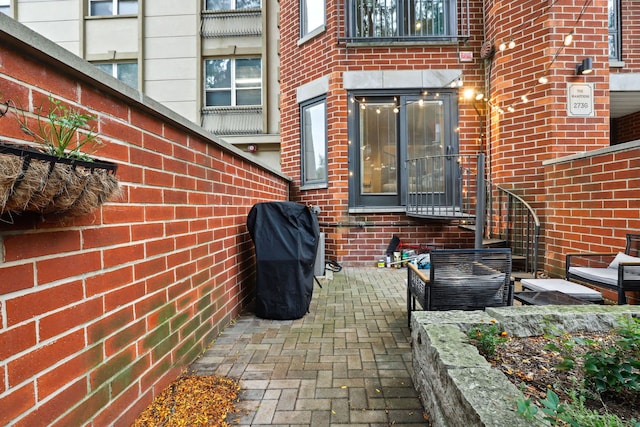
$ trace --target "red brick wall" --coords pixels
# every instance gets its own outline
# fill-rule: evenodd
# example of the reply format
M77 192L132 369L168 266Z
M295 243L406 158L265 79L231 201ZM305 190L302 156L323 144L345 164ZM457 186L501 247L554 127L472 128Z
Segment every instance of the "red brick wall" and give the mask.
M616 144L638 140L640 139L640 112L636 112L616 119L611 119L611 124L612 144Z
M608 87L607 2L602 0L592 2L579 19L583 4L567 0L562 0L541 6L537 0L519 2L493 1L488 10L487 34L490 40L500 41L513 39L516 43L515 49L495 53L491 71L492 97L505 111L509 105L516 109L513 113L492 113L491 156L494 179L530 197L529 202L536 202L544 193L543 179L544 175L543 161L578 152L586 151L609 145L608 122ZM569 117L567 110L567 83L594 83L595 117ZM593 58L594 73L587 76L575 76L576 65L587 57ZM563 37L573 30L575 39L570 47L564 47ZM550 82L542 84L537 81L544 73ZM523 94L529 98L528 104L522 101Z
M635 0L621 0L620 8L622 37L621 41L622 49L622 60L625 66L621 68L612 68L612 72L618 73L635 72L640 72L640 4Z
M565 254L572 252L589 252L612 253L625 251L625 233L637 233L640 229L640 177L637 172L640 168L640 144L633 143L615 147L593 155L586 155L574 160L551 163L545 167L548 191L547 198L548 225L546 229L547 249L546 267L551 274L558 277L564 276L565 266ZM639 295L633 300L628 298L630 303L640 303Z
M470 2L471 36L465 47L440 45L406 46L346 46L339 36L344 34L345 11L339 11L342 1L327 2L327 32L299 46L299 1L281 0L281 103L283 171L293 178L292 198L321 206L320 223L343 225L322 227L329 237L326 250L330 257L349 262L373 262L386 248L387 237L399 232L419 242L447 241L447 233L457 233L454 228L426 222L415 223L403 215L366 214L369 228L355 228L348 225L358 221L358 215L348 213L348 152L346 91L342 87L342 71L463 68L465 87L479 88L490 95L490 103L478 106L480 118L470 102L461 100L459 106L460 152L487 151L489 175L493 182L514 190L535 207L544 224L545 180L543 161L608 146L609 142L609 78L607 32L607 2L603 0L592 1L581 16L583 4L562 0L541 6L538 0ZM329 189L300 190L300 158L299 110L296 100L296 88L323 76L330 76L330 88L327 97L329 113ZM569 117L567 111L567 83L586 82L594 84L595 117ZM479 59L480 47L485 40L497 47L503 40L517 43L514 49L496 53L491 62ZM575 76L576 64L586 57L593 57L595 72L588 76ZM457 56L460 49L474 51L473 63L460 63ZM565 49L563 39L573 29L575 42ZM545 70L550 81L545 84L538 83L538 79ZM525 105L520 99L525 93L531 101ZM407 225L387 226L394 221ZM455 238L450 244L457 246Z
M101 85L64 64L19 44L12 50L13 38L3 32L0 54L0 88L3 98L28 109L39 106L49 93L62 100L82 106L98 117L98 130L105 144L98 156L117 163L123 196L84 216L75 218L3 217L0 226L0 425L32 426L37 425L128 425L173 378L202 352L209 342L238 314L251 296L253 273L253 247L245 225L247 212L255 202L288 199L288 180L262 168L227 147L208 139L197 127L165 115ZM15 142L25 138L11 115L0 119L0 139Z
M327 1L326 32L299 46L299 0L280 0L280 62L282 171L293 179L291 196L293 200L320 206L321 231L326 233L327 257L349 265L372 265L383 255L392 236L398 234L409 243L441 243L449 247L473 246L474 236L472 232L461 231L454 225L444 225L440 221L431 223L413 220L402 214L349 214L348 209L349 178L347 118L349 105L342 81L343 71L451 69L463 69L465 85L479 87L482 81L481 63L479 59L482 31L482 2L477 0L470 1L472 37L463 49L474 51L475 62L462 64L458 59L459 45L399 46L376 46L346 47L343 39L345 13L342 0ZM329 183L327 189L300 190L300 113L295 89L324 76L330 76L327 98L328 120L328 159ZM479 149L478 138L482 124L471 103L460 103L460 152L475 152ZM365 227L353 226L363 218L367 219Z
M622 0L620 5L621 23L621 38L622 66L617 66L610 69L612 74L636 73L640 73L640 3L633 0ZM612 144L616 144L640 139L639 113L636 112L622 117L616 118L611 120L611 136Z

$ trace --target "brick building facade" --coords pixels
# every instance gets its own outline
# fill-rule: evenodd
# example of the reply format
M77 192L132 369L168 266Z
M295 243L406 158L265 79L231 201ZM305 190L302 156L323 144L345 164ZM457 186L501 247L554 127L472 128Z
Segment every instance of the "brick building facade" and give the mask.
M0 222L0 425L25 426L130 425L142 410L203 351L213 338L238 315L253 295L253 246L245 225L248 212L255 202L288 199L288 178L253 161L239 149L215 139L193 123L112 78L97 72L93 66L0 14L0 90L2 104L10 100L11 111L0 119L0 139L6 143L24 143L26 138L14 117L14 105L32 115L48 96L97 116L95 125L104 144L96 156L116 163L123 195L87 215L73 217L20 214L2 215Z
M384 253L393 234L412 244L424 243L445 247L473 246L475 236L459 226L459 217L407 215L407 200L419 178L406 171L412 157L485 154L487 179L517 194L533 207L541 221L541 259L537 268L559 276L563 273L557 261L577 244L583 236L622 251L626 232L637 230L637 213L618 213L630 221L618 223L615 229L604 226L558 234L558 222L569 223L573 211L556 209L559 202L557 171L573 172L555 164L572 156L640 139L633 117L637 117L640 74L637 31L639 5L633 1L609 2L602 0L588 2L556 1L412 1L401 4L385 1L326 1L323 20L307 1L280 0L282 171L293 178L292 198L321 207L320 224L326 235L327 256L343 263L373 265ZM589 57L594 69L590 74L577 74L577 65ZM628 192L623 197L625 206L637 204L638 195ZM589 198L589 193L561 184L563 191L576 191L576 198ZM638 157L637 143L617 148ZM448 180L446 165L441 179ZM608 163L603 168L622 167ZM624 187L637 185L625 180ZM634 162L623 167L638 168ZM574 40L564 45L568 35ZM545 241L554 243L545 249Z

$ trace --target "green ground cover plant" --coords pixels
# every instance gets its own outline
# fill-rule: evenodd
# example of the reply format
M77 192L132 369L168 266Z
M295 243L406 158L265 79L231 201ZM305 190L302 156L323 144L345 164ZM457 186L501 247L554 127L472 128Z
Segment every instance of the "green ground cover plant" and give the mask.
M568 373L566 385L550 384L547 389L545 398L539 399L529 397L516 401L518 413L528 419L533 419L541 410L544 420L551 426L594 427L640 427L640 422L635 418L629 418L627 414L619 415L610 410L607 402L614 400L632 408L636 406L640 389L640 318L622 318L619 322L619 327L612 331L608 338L579 336L560 331L550 326L544 338L549 341L543 348L558 356L559 362L553 366L557 371ZM561 392L565 399L558 397ZM593 405L599 402L603 405Z

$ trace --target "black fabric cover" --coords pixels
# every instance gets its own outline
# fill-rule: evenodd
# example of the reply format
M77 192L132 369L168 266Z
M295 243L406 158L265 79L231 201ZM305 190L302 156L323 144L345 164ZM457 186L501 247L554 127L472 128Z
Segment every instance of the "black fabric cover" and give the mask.
M316 215L306 206L291 202L266 202L254 204L247 217L247 227L255 246L256 260L256 280L255 313L258 317L267 319L288 320L301 318L307 313L312 297L314 281L314 264L319 238L319 227Z

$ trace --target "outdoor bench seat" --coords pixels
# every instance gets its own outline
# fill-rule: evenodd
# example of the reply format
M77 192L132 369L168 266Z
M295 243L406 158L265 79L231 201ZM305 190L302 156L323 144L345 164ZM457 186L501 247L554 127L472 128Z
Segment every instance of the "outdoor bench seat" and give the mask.
M571 253L566 255L566 280L613 290L617 292L618 304L627 304L625 293L629 291L640 291L640 244L640 234L626 234L627 243L624 253Z
M413 264L408 264L407 293L407 301L408 323L410 327L411 311L416 310L416 303L424 310L479 310L489 307L513 305L513 282L511 278L512 261L510 248L487 248L485 249L464 249L434 250L430 252L430 268L428 272L423 273Z

